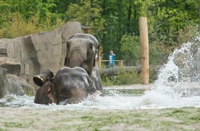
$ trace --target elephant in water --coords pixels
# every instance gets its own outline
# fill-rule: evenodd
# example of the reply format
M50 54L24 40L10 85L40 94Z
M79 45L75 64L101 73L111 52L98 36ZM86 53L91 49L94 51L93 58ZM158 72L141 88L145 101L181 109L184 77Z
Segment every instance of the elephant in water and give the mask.
M90 77L93 81L94 82L97 89L98 90L102 93L103 93L103 89L100 76L98 67L97 62L99 58L99 51L100 45L97 40L94 36L89 34L77 33L69 38L67 42L67 48L65 60L64 65L73 68L71 67L76 67L76 66L84 68L86 70Z
M57 73L57 74L39 88L37 91L34 102L40 104L49 104L53 102L53 103L60 104L64 104L62 105L68 104L77 103L84 99L86 99L89 93L92 97L91 98L97 95L101 95L101 92L98 91L95 86L93 82L90 78L88 74L83 68L79 67L69 68L71 67L62 67Z

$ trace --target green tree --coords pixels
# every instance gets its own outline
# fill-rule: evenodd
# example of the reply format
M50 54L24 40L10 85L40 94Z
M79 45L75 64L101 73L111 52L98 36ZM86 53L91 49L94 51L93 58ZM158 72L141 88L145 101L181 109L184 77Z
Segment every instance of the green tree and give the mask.
M194 8L196 13L198 14L198 23L199 21L198 25L199 29L199 34L200 32L200 0L186 0L187 3L192 5L193 4L195 8ZM194 12L192 15L195 14Z
M43 17L52 13L49 12L51 11L49 10L56 6L54 3L54 0L48 0L45 2L44 2L41 0L3 0L5 1L0 1L0 12L3 13L7 13L5 12L9 13L20 12L23 16L27 18L27 19L34 15L35 13L39 12L40 17Z
M48 31L60 26L65 23L54 13L51 13L51 9L57 5L54 4L54 0L48 0L44 1L40 0L3 0L5 1L0 1L0 37L12 38L20 36L28 35L34 33L40 33L38 32Z
M54 0L54 3L57 5L53 7L52 12L52 13L56 13L59 17L60 18L63 20L67 21L68 19L68 17L66 13L65 13L68 9L68 5L69 7L70 3L75 3L79 4L79 0Z
M127 34L123 35L121 41L120 40L121 46L122 56L124 60L125 60L127 64L131 66L137 62L140 62L141 54L140 44L140 40L139 36L138 36L133 33L134 34Z
M175 48L180 45L183 41L180 40L180 38L183 38L183 34L184 34L183 31L188 34L187 32L189 28L192 29L191 25L195 26L195 22L196 18L197 15L194 16L190 14L195 14L194 8L194 5L190 4L190 5L182 0L166 0L168 1L162 0L136 0L134 3L140 7L139 12L138 12L140 16L146 16L148 19L148 32L149 36L150 60L150 64L161 64L166 61L169 54ZM186 39L188 40L192 37L188 35L184 35L184 36L191 37ZM195 33L190 33L194 35Z
M69 17L69 20L74 21L79 21L82 25L86 26L90 26L92 27L91 32L91 34L96 35L104 30L105 28L104 26L106 22L104 18L101 18L101 14L102 10L101 6L98 4L97 0L92 0L94 1L88 0L84 0L86 1L81 0L79 5L77 4L70 3L72 4L70 4L68 9L66 13Z

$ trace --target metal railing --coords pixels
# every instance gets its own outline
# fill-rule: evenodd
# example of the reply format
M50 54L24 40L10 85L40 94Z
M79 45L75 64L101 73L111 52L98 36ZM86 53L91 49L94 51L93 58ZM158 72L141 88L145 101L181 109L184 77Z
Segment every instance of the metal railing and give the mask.
M99 63L99 69L101 69L102 62L109 62L111 60L101 60L100 58ZM114 60L112 61L119 62L120 62L120 67L123 67L123 60Z

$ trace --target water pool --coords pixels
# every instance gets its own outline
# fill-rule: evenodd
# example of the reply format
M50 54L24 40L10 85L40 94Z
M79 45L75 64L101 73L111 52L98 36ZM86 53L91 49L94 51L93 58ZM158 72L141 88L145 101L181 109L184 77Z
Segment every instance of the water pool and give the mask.
M26 108L39 109L58 110L62 109L71 110L79 110L102 109L154 109L169 108L192 107L200 107L200 88L199 84L200 80L200 51L199 47L196 43L192 43L188 42L188 43L183 44L181 48L176 50L169 56L168 61L159 71L158 78L153 85L149 88L142 88L133 86L129 86L129 88L125 88L125 90L123 86L112 88L114 87L108 87L104 88L105 93L105 97L98 97L91 101L87 99L78 104L58 105L53 104L47 105L34 104L34 96L17 96L10 94L5 96L4 98L0 99L0 106L8 108Z

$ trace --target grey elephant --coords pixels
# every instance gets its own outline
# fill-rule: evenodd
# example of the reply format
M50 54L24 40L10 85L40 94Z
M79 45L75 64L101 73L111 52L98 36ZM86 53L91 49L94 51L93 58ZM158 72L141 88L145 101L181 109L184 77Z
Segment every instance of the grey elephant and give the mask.
M98 67L97 63L99 59L99 51L100 45L97 40L94 36L89 34L77 33L69 38L67 42L67 48L65 60L64 65L70 67L74 67L78 66L83 68L86 70L90 77L93 81L94 82L97 89L98 90L102 93L103 93L103 89L100 76Z
M97 95L101 95L101 91L100 93L96 88L95 85L91 79L90 78L88 74L83 68L79 67L69 68L71 67L63 67L58 71L56 75L40 87L37 91L34 102L40 104L51 104L49 103L64 104L62 105L68 104L77 103L87 98L89 94L91 95L91 99Z

